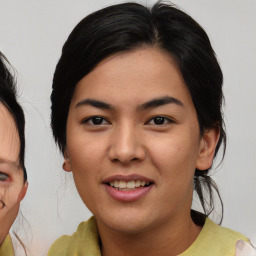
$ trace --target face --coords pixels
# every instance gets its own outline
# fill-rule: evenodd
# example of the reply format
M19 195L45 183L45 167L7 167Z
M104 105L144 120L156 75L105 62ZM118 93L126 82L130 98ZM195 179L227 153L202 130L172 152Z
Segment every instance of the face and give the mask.
M77 84L70 106L67 123L67 141L64 166L65 171L72 171L77 189L83 201L89 209L96 217L98 224L123 232L142 232L171 221L182 222L185 218L189 218L193 191L193 179L195 168L206 168L211 162L213 156L204 160L206 146L208 142L207 136L200 136L199 126L195 109L190 95L177 66L171 57L160 49L147 47L139 49L132 52L117 54L103 61Z
M18 132L15 125L14 121L10 113L4 105L0 103L0 222L1 226L0 239L0 245L1 243L1 238L4 238L4 233L8 232L10 227L17 215L19 208L19 203L25 195L27 185L24 181L23 172L19 165L19 160L20 142Z

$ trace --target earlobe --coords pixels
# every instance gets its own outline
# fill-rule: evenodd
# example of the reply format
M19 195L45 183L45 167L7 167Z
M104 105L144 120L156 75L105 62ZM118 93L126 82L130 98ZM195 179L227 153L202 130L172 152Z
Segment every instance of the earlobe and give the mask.
M200 142L200 146L199 153L198 157L197 164L196 168L199 170L205 170L209 169L212 165L213 160L215 152L216 147L219 139L219 129L215 128L213 128L205 130Z
M18 201L20 203L22 201L26 194L28 186L28 182L26 181L23 186L20 193L19 192Z
M64 161L62 166L63 170L65 170L67 172L71 172L71 169L70 160L67 153L65 151L64 156Z

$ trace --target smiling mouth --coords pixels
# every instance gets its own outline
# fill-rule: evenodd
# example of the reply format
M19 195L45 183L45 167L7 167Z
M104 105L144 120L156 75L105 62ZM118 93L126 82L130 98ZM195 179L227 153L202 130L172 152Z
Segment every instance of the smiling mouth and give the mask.
M133 202L145 197L150 192L154 186L155 185L154 181L142 176L134 174L133 174L125 176L121 175L116 175L108 178L103 181L104 186L105 184L106 191L113 199L118 201L125 202Z
M153 184L154 183L140 180L132 180L128 181L120 180L117 180L113 181L105 183L107 185L121 191L125 191L134 190L140 188L147 187Z

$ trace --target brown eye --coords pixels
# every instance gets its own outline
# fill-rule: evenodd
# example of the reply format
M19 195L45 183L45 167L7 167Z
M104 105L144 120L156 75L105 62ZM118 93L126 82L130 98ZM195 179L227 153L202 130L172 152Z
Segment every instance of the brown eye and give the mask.
M103 124L104 120L102 117L93 117L92 116L91 121L94 125L99 125Z
M155 117L153 120L154 124L159 125L161 125L165 123L165 118L163 117Z
M153 125L164 125L170 123L174 123L172 122L174 121L169 118L162 116L155 116L155 117L149 120L148 124Z
M108 125L109 123L106 119L100 116L95 116L88 118L82 122L85 124L96 126L103 125Z

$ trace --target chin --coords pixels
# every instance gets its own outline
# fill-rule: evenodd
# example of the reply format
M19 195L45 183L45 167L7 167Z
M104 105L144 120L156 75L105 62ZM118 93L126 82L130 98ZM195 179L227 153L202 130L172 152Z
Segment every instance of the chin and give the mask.
M147 214L144 212L145 213L140 212L140 214L136 211L131 211L124 213L120 210L118 214L109 214L105 215L100 218L99 216L95 216L97 221L99 221L105 226L106 226L114 231L126 234L136 234L144 232L153 228L154 226L154 222L152 219L152 213Z

